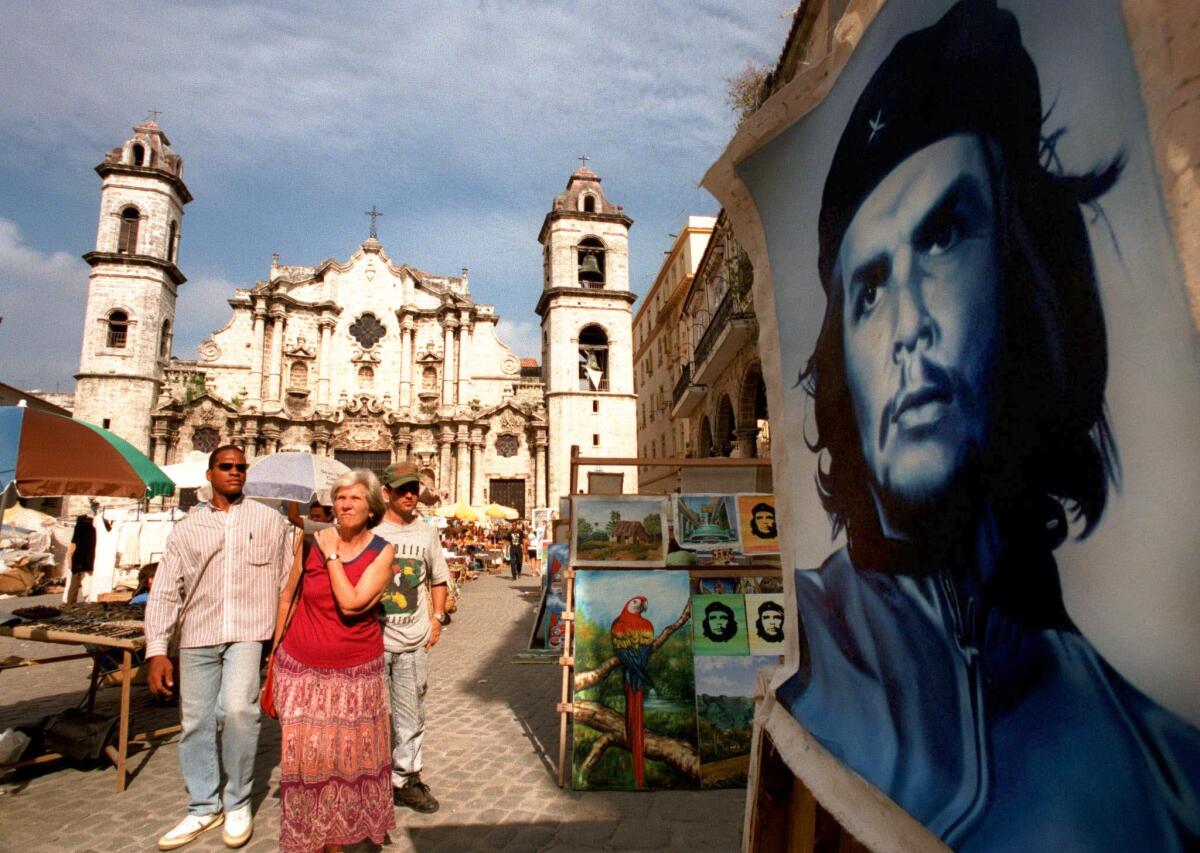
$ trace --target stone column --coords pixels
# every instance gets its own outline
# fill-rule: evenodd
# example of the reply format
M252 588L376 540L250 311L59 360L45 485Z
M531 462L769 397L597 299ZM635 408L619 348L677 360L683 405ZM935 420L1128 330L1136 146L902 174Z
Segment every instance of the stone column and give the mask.
M735 441L730 455L736 458L753 458L756 454L757 437L759 432L758 426L738 428L734 430Z
M448 492L452 492L453 486L450 476L451 468L451 443L453 439L453 434L449 426L443 426L439 436L439 450L440 456L437 488L445 488Z
M285 310L281 305L271 308L271 315L273 323L272 336L272 347L268 389L268 400L275 402L281 401L282 352L284 337L284 328L286 320Z
M263 455L268 455L278 452L280 439L280 430L275 425L269 425L262 428L262 447Z
M545 430L537 430L534 435L534 447L533 458L535 481L535 507L544 507L548 505L547 490L547 454L548 442Z
M469 355L471 346L470 333L469 314L464 311L460 316L456 339L456 353L455 357L456 371L455 403L464 403L464 381L469 384L469 375L464 374L464 363Z
M412 405L412 374L413 362L412 345L413 331L410 320L406 318L402 321L401 328L400 374L399 406L402 410Z
M470 465L471 473L470 480L471 484L470 491L472 505L478 505L483 503L483 487L482 452L484 445L484 441L481 429L475 428L471 430L470 445L471 458Z
M258 425L256 421L252 419L246 419L243 426L243 439L244 443L243 448L248 462L256 458L258 446Z
M468 430L467 425L460 425L458 429L457 441L456 494L458 498L468 503L472 502L470 483L471 463Z
M253 311L253 320L250 386L248 390L248 404L256 406L261 403L262 397L263 369L264 365L265 323L266 310L264 304L260 302L255 304Z
M151 432L151 437L153 440L153 462L160 467L166 464L167 440L167 432L165 428L156 426Z
M330 370L332 357L331 346L331 336L335 323L335 319L324 317L319 321L320 337L318 356L318 372L317 405L326 408L330 402Z
M443 322L444 334L443 364L442 405L451 405L457 402L454 396L454 376L455 370L454 347L454 333L457 326L457 320L452 317L446 317Z

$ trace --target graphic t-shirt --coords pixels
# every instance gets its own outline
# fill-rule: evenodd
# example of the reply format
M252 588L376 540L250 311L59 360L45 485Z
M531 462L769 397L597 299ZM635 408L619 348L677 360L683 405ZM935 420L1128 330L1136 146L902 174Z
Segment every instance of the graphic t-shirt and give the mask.
M423 647L429 637L431 624L428 600L428 584L446 584L449 579L449 569L443 554L437 530L418 518L406 526L385 520L372 531L396 547L392 570L392 580L382 596L384 646L388 652L408 652Z

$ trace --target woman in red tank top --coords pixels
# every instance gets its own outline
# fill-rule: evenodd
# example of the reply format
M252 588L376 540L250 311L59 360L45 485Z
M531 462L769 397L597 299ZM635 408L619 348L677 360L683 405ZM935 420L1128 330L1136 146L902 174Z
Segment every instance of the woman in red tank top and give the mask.
M383 675L383 642L375 609L390 578L394 547L370 532L385 510L379 482L370 471L357 470L340 478L331 488L338 528L319 531L314 545L306 548L281 594L276 634L286 631L275 661L275 699L281 727L281 817L279 847L281 851L338 850L367 838L380 845L395 823L391 789L390 707ZM290 624L285 624L297 583L301 591ZM355 808L338 810L338 803L353 803Z

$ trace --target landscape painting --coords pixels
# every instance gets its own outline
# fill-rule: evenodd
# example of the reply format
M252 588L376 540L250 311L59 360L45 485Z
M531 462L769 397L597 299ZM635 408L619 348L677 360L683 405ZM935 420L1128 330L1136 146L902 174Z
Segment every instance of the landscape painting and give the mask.
M776 522L775 499L773 494L736 495L738 526L742 552L748 554L779 554L779 532Z
M746 618L743 595L737 594L698 594L693 596L694 634L694 647L696 656L732 656L749 654Z
M696 657L695 662L695 690L699 740L701 784L703 788L740 788L746 786L750 758L756 672L759 667L778 663L777 659L748 656L731 657Z
M585 570L577 573L575 587L574 705L572 786L577 790L692 789L700 784L690 618L690 583L686 572Z
M667 541L666 532L667 501L660 497L617 496L574 496L571 538L571 564L576 567L660 567L665 565Z
M674 528L676 540L684 548L694 550L739 549L734 500L732 495L710 495L676 495L674 499Z

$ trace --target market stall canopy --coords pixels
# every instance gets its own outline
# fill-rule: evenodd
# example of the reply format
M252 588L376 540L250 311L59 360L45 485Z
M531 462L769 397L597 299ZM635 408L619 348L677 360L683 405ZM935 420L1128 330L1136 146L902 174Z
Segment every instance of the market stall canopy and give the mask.
M19 406L0 408L0 503L14 492L21 497L52 497L74 495L138 498L172 495L176 485L151 460L119 436L92 424L54 414Z
M208 454L201 451L190 451L184 461L161 467L163 472L175 483L178 488L200 488L207 483Z
M320 494L323 503L328 501L329 490L339 477L350 472L351 468L331 457L317 455L307 452L281 452L260 458L254 462L248 472L243 491L247 497L295 501L308 505Z
M491 503L485 508L484 513L488 518L511 520L516 520L520 515L517 509L495 503Z
M439 508L435 511L438 516L445 518L452 518L467 522L476 521L478 517L473 509L467 504L461 500L454 504Z

